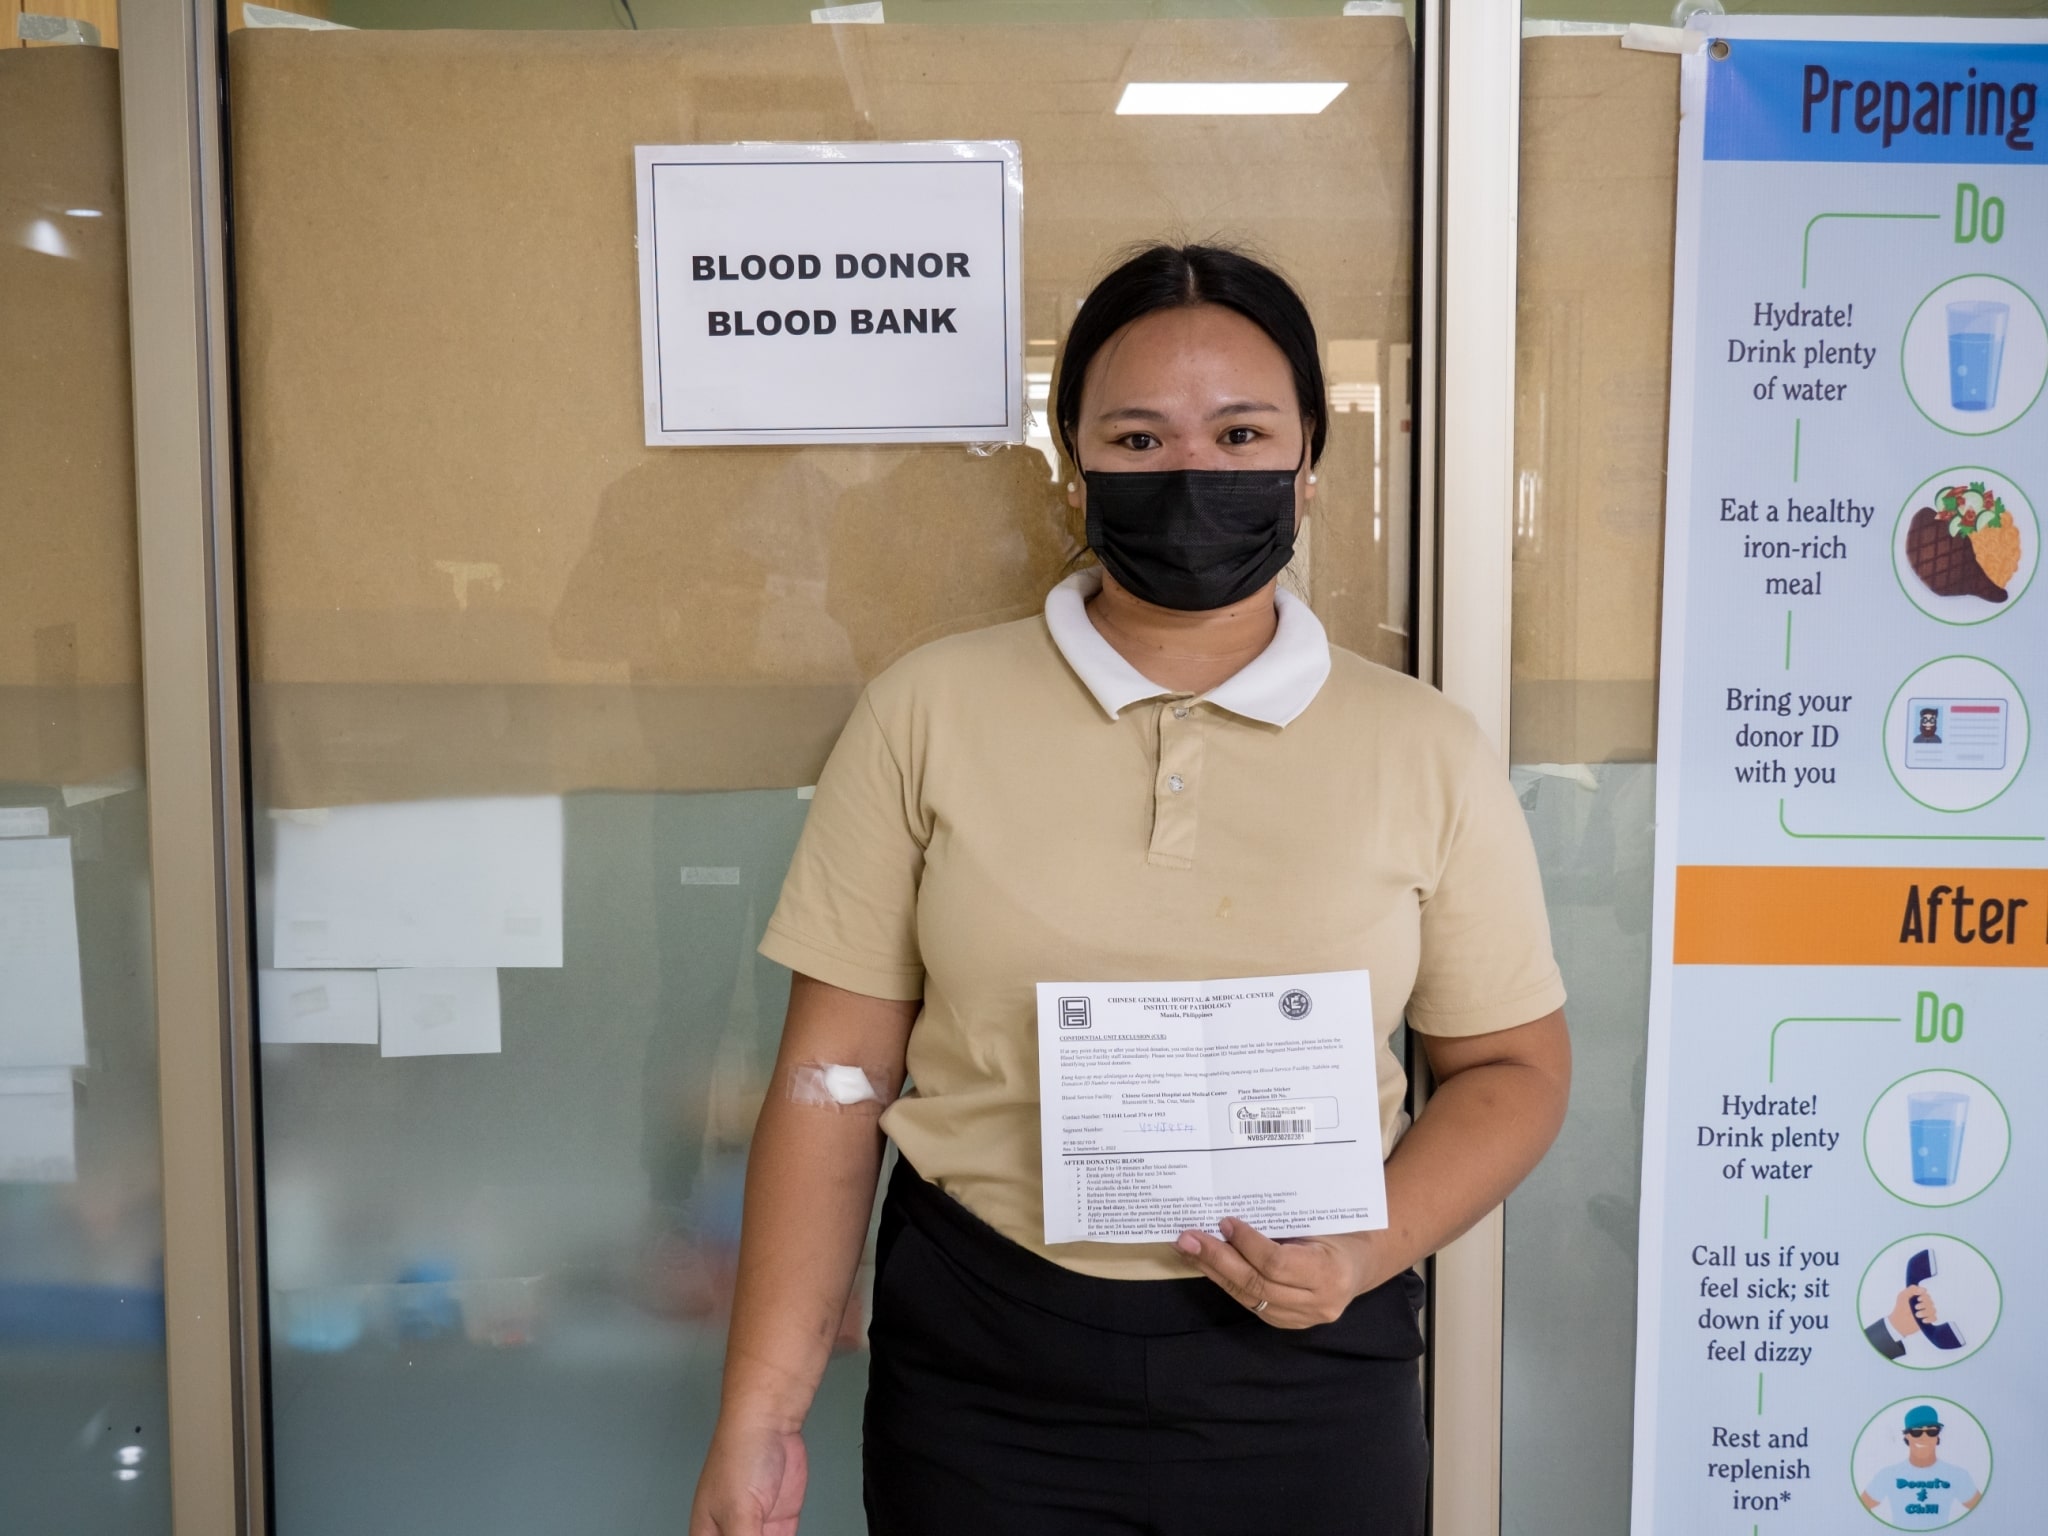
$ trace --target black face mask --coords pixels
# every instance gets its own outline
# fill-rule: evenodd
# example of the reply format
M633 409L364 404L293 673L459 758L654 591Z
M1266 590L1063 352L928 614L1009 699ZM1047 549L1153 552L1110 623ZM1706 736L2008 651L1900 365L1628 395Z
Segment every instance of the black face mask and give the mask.
M1163 608L1195 612L1222 608L1246 599L1274 578L1290 560L1296 539L1296 470L1187 470L1132 472L1086 471L1086 539L1110 574L1132 595Z

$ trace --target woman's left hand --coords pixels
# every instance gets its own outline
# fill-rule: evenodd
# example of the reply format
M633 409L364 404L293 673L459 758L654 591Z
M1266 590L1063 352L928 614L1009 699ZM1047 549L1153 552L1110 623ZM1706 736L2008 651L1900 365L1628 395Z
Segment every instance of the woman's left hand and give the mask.
M1232 1297L1272 1326L1295 1329L1336 1321L1354 1298L1388 1277L1376 1273L1374 1233L1363 1233L1281 1240L1270 1239L1240 1219L1224 1218L1219 1225L1223 1238L1205 1232L1183 1231L1175 1246Z
M1558 1010L1520 1026L1474 1036L1421 1036L1437 1089L1384 1165L1390 1226L1380 1230L1275 1241L1234 1217L1218 1223L1223 1236L1185 1230L1175 1242L1179 1250L1242 1305L1277 1327L1306 1328L1338 1319L1352 1299L1384 1283L1470 1228L1527 1174L1553 1140L1564 1115L1570 1080L1570 1048L1563 1012Z

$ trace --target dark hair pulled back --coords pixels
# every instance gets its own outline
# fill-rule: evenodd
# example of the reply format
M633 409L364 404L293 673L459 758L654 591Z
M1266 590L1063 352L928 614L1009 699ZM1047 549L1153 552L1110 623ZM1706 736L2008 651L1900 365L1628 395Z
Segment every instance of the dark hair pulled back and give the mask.
M1319 461L1328 434L1325 391L1314 327L1304 303L1288 281L1270 267L1241 251L1217 245L1160 243L1141 250L1105 276L1082 303L1063 345L1054 396L1055 426L1070 462L1080 467L1073 438L1078 426L1083 381L1092 358L1112 336L1129 324L1156 311L1213 304L1230 309L1256 324L1281 350L1292 370L1300 413L1312 422L1308 461Z

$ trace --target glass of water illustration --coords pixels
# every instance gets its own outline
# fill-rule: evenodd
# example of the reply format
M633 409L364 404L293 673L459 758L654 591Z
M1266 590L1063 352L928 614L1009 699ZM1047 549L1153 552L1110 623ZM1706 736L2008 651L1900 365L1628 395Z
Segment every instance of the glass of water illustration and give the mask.
M1994 301L1962 301L1946 305L1949 339L1951 403L1954 410L1976 412L1995 409L2009 310L2008 304Z
M1970 1095L1953 1092L1921 1092L1907 1095L1913 1183L1923 1186L1942 1187L1956 1183Z

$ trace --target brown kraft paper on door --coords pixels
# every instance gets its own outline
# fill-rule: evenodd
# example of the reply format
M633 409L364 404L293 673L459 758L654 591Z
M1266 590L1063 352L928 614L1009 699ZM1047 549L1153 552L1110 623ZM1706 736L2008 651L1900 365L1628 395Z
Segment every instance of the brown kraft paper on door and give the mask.
M142 765L135 495L117 54L93 47L0 49L0 379L0 782L48 786L133 781Z
M252 741L260 800L275 807L482 793L777 787L812 783L861 685L915 644L1030 613L1082 553L1074 519L1044 457L1025 447L648 448L643 445L632 148L638 143L1009 138L1023 146L1026 370L1045 370L1076 304L1119 247L1154 236L1224 236L1252 243L1299 282L1325 337L1406 342L1410 299L1409 40L1399 19L1334 19L957 28L777 26L635 34L241 31L230 48ZM1337 642L1401 666L1406 646L1388 620L1375 416L1335 414L1312 528L1314 600ZM1344 79L1348 89L1321 115L1265 118L1118 118L1113 108L1129 79Z

